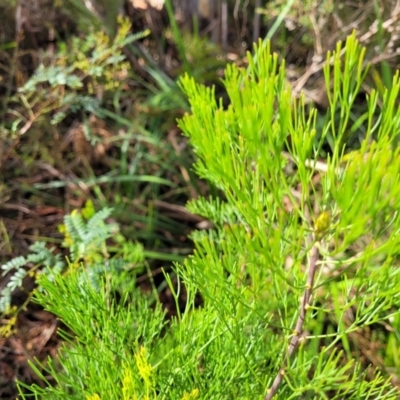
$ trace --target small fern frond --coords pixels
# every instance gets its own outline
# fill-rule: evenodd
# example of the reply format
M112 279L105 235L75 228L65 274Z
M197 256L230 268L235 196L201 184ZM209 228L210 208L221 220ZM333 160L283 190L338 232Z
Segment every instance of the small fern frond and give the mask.
M100 210L93 215L89 220L87 224L87 230L90 231L94 229L96 229L105 225L105 220L110 217L111 214L113 210L112 208L107 208L107 207Z
M2 289L0 297L0 313L5 313L10 308L11 302L12 289L10 287L6 287Z
M66 226L68 231L72 238L86 243L88 237L87 232L86 224L81 214L74 210L71 215L64 217L64 223Z
M54 249L55 248L47 248L45 242L36 242L30 246L29 249L30 249L32 253L27 256L27 260L28 262L32 262L36 264L40 264L51 265L54 261L55 257L53 253Z
M12 294L14 290L22 286L23 280L28 273L28 271L23 268L19 267L11 276L5 288L2 289L0 297L0 313L4 313L8 311L11 305ZM10 260L13 261L15 260Z
M7 287L11 289L12 291L16 289L21 286L22 286L22 282L28 272L24 269L18 269L10 278L9 282L7 283Z
M13 269L18 269L26 264L27 260L25 257L21 256L19 256L9 261L5 264L1 266L1 268L3 271L2 276L4 276Z

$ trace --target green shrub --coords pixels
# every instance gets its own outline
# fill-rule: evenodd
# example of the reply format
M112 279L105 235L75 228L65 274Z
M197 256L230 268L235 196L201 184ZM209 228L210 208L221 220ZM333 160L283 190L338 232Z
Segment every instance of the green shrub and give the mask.
M303 98L294 99L285 77L285 65L270 50L259 45L247 71L233 66L227 66L224 82L230 101L228 106L215 99L214 90L195 83L192 78L185 76L180 83L189 98L192 112L179 122L197 154L196 172L225 192L226 201L201 198L189 204L189 209L212 220L216 229L193 233L196 249L183 265L176 265L178 287L165 275L177 303L182 282L186 285L186 308L168 322L159 307L149 308L149 302L156 301L156 293L145 297L131 282L126 285L122 301L113 300L113 288L121 284L116 275L104 280L99 291L87 280L78 280L73 272L52 282L46 276L40 281L44 291L36 296L39 302L58 315L77 336L65 344L56 366L52 361L46 370L57 382L55 386L29 388L37 397L49 399L179 399L183 398L220 399L305 399L397 399L400 393L391 385L388 366L398 373L395 350L399 345L395 335L390 337L392 353L385 356L392 364L378 365L360 353L362 349L355 339L369 328L399 333L400 275L399 262L400 228L400 168L398 138L400 131L400 109L396 104L400 87L399 73L394 78L391 88L381 95L374 90L368 95L366 112L354 122L349 116L367 69L363 61L364 52L353 35L328 56L325 73L330 109L322 129L316 127L316 110L307 108ZM360 126L364 127L365 135L357 151L346 152L346 138ZM332 150L325 163L318 159L327 138ZM201 307L195 307L197 293L204 299Z
M113 40L102 31L92 32L84 38L74 37L69 47L65 43L60 46L59 52L55 56L45 55L44 61L36 70L32 77L18 91L16 100L25 106L30 118L18 118L13 122L12 130L25 132L35 120L44 115L53 113L51 123L58 124L70 113L81 111L88 113L98 113L104 117L101 113L101 100L104 93L116 91L124 82L129 66L123 51L124 46L144 37L149 34L149 30L134 35L130 33L131 25L127 19L119 18L119 24L117 33ZM26 124L21 128L22 121Z

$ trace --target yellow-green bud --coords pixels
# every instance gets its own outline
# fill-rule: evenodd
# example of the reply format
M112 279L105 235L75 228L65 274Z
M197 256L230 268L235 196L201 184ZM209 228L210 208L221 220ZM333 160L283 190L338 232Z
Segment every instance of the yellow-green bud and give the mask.
M319 235L323 233L327 230L328 230L330 226L331 220L330 212L329 211L325 211L320 214L315 222L315 227L314 225L315 232L318 236Z

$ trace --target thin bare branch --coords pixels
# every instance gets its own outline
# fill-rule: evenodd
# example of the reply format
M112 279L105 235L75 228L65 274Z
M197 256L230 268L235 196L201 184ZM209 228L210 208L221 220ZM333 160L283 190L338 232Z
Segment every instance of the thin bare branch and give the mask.
M283 358L283 363L272 385L265 396L264 400L271 400L276 393L289 365L290 359L297 347L302 333L307 310L310 304L310 301L313 289L315 275L317 268L317 264L319 256L319 251L318 242L314 239L314 244L311 250L311 253L307 278L305 289L300 305L299 314L293 333L293 335Z

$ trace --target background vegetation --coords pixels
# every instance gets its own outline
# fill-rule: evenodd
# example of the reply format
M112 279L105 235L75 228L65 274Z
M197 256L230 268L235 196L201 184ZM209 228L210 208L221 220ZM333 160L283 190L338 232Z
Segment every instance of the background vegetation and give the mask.
M366 137L367 107L372 88L377 88L379 106L386 89L392 89L393 77L398 66L398 24L400 10L396 2L365 1L361 4L329 1L217 2L197 1L188 9L186 2L104 1L92 2L89 8L80 0L60 2L50 0L10 1L1 3L0 78L2 105L0 111L0 255L3 266L0 284L2 320L1 398L16 398L15 377L27 385L33 382L46 387L40 365L28 366L27 361L36 357L43 362L49 354L55 355L60 344L56 314L65 323L63 339L72 342L75 335L83 339L78 344L86 349L101 328L110 337L121 337L121 343L112 345L124 352L129 341L151 349L158 336L164 338L160 348L175 348L175 341L189 329L200 344L210 340L205 329L215 323L216 314L184 314L165 336L165 313L170 317L202 305L207 296L195 285L190 290L182 283L171 263L181 262L194 251L190 231L241 224L240 213L223 202L228 195L217 181L208 178L207 183L196 176L192 168L194 156L176 123L189 109L189 104L177 81L186 71L200 83L216 85L215 93L227 105L231 102L220 81L227 62L248 68L246 52L258 38L271 39L272 47L286 63L286 79L291 85L293 98L298 98L303 91L306 116L315 105L316 140L320 145L316 156L319 167L309 177L314 183L315 197L310 200L311 209L324 190L318 181L328 158L335 154L335 138L328 133L320 137L327 118L343 127L341 145L346 145L346 152L359 149ZM370 66L355 93L348 124L343 125L340 107L330 108L329 85L325 85L326 52L335 48L337 42L346 38L354 29ZM341 343L347 355L356 354L366 375L378 367L394 388L398 382L398 316L393 314L390 321L354 331L353 344ZM115 308L116 320L133 318L131 325L140 326L151 317L151 325L131 333L104 329L104 322L90 333L80 331L90 320L73 321L71 315L77 310L109 302L111 298L126 306ZM127 383L131 372L139 380L123 395L132 399L136 392L151 397L160 393L151 373L142 371L162 363L140 350L122 369ZM52 314L30 301L39 273L43 276L39 286L42 290L73 293L77 302L69 315L66 304L44 304ZM176 398L197 398L204 391L197 381L188 386L180 374L157 370L176 383ZM189 213L184 207L188 201L201 197L214 198L213 213L194 205ZM88 366L79 362L64 366L75 378L82 374L82 389ZM116 396L104 391L116 377L110 375L101 387L80 396ZM48 272L66 271L68 267L82 272L55 278ZM367 238L352 248L355 257L365 246ZM191 367L199 371L204 368L201 356ZM218 365L207 381L218 383L215 373L224 366ZM260 325L251 323L254 329L248 336L256 339ZM82 295L82 287L103 288L99 290ZM319 317L319 326L328 329L328 318ZM99 321L105 321L104 309L98 305ZM214 332L215 338L226 337L226 332ZM239 395L231 392L226 398L234 398ZM192 354L202 354L194 346ZM215 349L221 348L217 339Z

